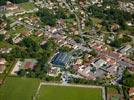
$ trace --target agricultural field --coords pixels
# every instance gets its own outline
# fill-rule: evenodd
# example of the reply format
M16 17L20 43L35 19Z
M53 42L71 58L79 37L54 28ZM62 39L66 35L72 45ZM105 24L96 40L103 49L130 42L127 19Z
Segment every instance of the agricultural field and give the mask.
M102 100L102 95L101 91L102 93L101 89L95 88L86 88L76 87L72 87L56 86L50 86L44 85L46 86L42 86L39 93L38 98L40 100L55 100L56 97L56 100Z
M32 100L33 97L36 92L37 89L39 84L39 81L36 79L21 78L15 77L8 77L5 82L0 88L0 100Z

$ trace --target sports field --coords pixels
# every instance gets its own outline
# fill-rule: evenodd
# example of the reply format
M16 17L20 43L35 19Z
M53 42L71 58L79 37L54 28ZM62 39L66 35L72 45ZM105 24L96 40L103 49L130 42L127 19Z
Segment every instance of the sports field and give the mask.
M95 88L88 88L74 87L54 86L50 86L44 85L46 86L42 86L39 93L38 98L40 100L102 100L102 95L101 91L102 93L101 89Z
M5 82L5 84L0 87L0 100L32 100L33 95L35 94L39 84L39 81L35 79L22 78L12 77L8 77Z

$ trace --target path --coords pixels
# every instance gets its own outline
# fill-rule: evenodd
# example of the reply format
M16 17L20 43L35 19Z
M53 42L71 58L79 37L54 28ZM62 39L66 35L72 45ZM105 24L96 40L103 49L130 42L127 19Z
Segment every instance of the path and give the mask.
M36 92L35 96L33 96L33 100L38 100L38 97L40 89L42 85L42 81L39 85L39 86Z

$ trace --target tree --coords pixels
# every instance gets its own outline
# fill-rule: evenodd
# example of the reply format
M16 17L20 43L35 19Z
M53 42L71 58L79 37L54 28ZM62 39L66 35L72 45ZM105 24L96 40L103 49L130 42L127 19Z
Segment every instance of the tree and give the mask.
M93 21L90 19L88 19L85 21L85 25L88 26L93 26Z
M36 76L36 75L31 69L27 75L27 77L35 78Z
M124 72L123 77L123 85L130 87L134 87L134 75L129 72L127 68Z
M40 71L40 75L39 73L38 78L43 79L45 79L45 75L47 74L42 71Z
M13 48L13 49L10 53L9 55L15 58L25 58L29 56L29 54L24 50L26 49L21 49L20 47L17 47Z
M109 44L113 47L119 48L120 46L121 48L122 42L122 40L118 38L117 38Z
M132 38L131 37L127 35L123 35L123 37L121 39L123 43L131 42L132 40Z
M9 37L6 41L11 44L13 44L13 41L11 37Z
M93 5L88 7L88 12L90 16L100 18L98 19L102 19L102 21L107 21L107 23L109 22L116 23L120 25L121 29L126 30L124 29L128 29L128 26L126 25L126 21L132 21L133 19L133 15L129 12L118 9L116 8L118 7L112 7L109 9L104 9L106 8L104 7L108 5L106 4L114 6L116 4L117 0L104 0L103 5L105 5L105 6L98 7L97 5Z
M62 52L68 52L72 50L73 49L66 46L63 46L59 48L59 51Z
M73 37L74 39L77 43L81 43L82 41L81 37L78 35L76 35Z
M67 17L65 13L65 10L61 7L60 6L56 12L56 18L58 19L63 18L61 19L66 19Z
M51 39L48 39L47 43L41 46L43 49L49 52L49 51L53 51L56 50L58 45L55 43L54 39L50 38Z
M129 56L129 57L133 62L134 60L134 52L131 52Z
M39 16L42 23L45 25L55 26L56 24L56 18L52 11L48 9L44 8L46 9L41 9L37 12L37 16Z
M23 76L27 73L26 72L24 69L22 69L18 71L17 74L22 77Z
M93 49L90 53L92 56L97 56L98 53Z
M105 6L105 7L110 5L111 6L115 8L116 6L117 8L118 2L117 0L103 0L103 1L102 5Z
M50 76L46 76L45 80L48 81L48 82L53 80L54 78Z
M5 36L2 34L0 34L0 41L3 41Z
M36 75L36 77L38 77L40 73L41 69L41 67L40 66L36 66L36 69L35 67L34 71Z
M21 42L20 45L27 47L29 50L30 51L37 52L40 47L39 46L36 41L33 40L29 37L24 38Z

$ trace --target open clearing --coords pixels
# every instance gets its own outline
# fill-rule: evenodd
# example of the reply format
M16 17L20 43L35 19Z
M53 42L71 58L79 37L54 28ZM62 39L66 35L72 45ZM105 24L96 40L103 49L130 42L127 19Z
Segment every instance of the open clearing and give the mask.
M41 100L102 100L102 89L98 88L88 88L76 87L60 86L55 86L43 85L45 86L41 86L41 88L39 92L38 99Z
M0 100L32 100L33 95L35 94L39 84L39 81L36 79L22 78L18 77L20 78L14 77L8 77L5 82L5 84L0 87Z

